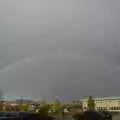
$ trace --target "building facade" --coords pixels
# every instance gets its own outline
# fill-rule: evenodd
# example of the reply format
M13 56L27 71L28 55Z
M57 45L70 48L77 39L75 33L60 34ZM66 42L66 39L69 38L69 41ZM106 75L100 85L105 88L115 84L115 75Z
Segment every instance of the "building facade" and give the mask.
M120 97L94 97L93 99L95 103L95 109L98 110L104 110L112 112L120 112ZM83 105L83 110L89 109L88 108L88 104L87 106L88 102L88 98L84 98L86 99L81 99L81 101Z

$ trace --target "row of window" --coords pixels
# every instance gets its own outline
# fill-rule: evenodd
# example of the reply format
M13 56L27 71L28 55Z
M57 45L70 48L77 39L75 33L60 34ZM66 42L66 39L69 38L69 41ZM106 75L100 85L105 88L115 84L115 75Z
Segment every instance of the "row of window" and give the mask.
M111 107L108 109L113 110L120 110L120 107Z
M109 107L109 110L120 110L120 107ZM98 107L95 109L100 110L107 110L107 107ZM88 109L86 108L85 108L83 109Z
M109 107L109 110L120 110L120 107ZM107 110L107 107L98 107L97 110Z
M107 110L107 107L97 107L97 110Z

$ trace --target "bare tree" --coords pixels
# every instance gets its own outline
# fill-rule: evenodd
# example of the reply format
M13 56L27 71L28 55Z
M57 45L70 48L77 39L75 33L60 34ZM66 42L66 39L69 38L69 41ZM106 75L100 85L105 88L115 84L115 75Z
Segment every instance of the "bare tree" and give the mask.
M95 110L95 102L92 96L89 96L88 101L88 109L91 110Z
M4 110L3 109L4 98L4 94L2 89L0 89L0 111Z

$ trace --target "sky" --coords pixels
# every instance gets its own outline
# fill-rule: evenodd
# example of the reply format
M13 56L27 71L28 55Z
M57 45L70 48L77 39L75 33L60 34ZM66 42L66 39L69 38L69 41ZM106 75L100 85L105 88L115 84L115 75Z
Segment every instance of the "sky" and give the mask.
M43 99L50 100L54 100L57 95L61 101L66 101L76 99L90 95L99 96L119 96L120 76L120 12L120 0L0 0L0 92L1 96L8 96L9 99L14 99L22 97L37 100Z

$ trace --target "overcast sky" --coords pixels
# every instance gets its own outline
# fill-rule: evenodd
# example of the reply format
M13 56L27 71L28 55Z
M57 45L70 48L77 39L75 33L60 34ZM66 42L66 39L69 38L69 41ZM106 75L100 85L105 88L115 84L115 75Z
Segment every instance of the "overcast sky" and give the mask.
M16 98L21 96L32 99L39 99L44 98L49 100L54 99L56 95L62 100L67 100L78 99L85 96L89 95L104 96L119 96L120 84L120 0L0 0L0 88L4 95L10 98Z

